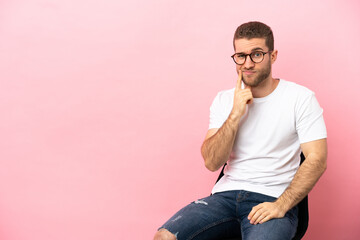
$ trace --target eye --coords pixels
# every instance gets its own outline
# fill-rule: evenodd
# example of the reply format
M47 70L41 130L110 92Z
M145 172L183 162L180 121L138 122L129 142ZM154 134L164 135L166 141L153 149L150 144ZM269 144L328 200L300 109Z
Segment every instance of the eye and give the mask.
M241 59L246 57L246 55L244 54L236 54L236 58L237 58Z
M252 57L253 57L257 58L262 57L263 53L259 51L255 52L252 53Z

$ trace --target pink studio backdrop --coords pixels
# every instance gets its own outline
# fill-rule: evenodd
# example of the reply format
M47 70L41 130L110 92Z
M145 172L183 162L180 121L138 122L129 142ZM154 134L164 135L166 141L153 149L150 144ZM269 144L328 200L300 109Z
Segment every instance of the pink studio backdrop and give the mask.
M264 21L272 27L275 35L275 45L279 52L278 59L274 66L274 75L306 86L314 91L323 108L328 130L329 157L328 170L310 195L310 225L305 239L360 239L359 177L360 165L359 115L360 37L360 1L256 1L174 1L156 0L152 1L38 0L2 0L0 6L0 240L74 240L151 239L157 227L182 206L209 193L218 173L208 172L203 165L199 149L208 127L209 107L217 91L232 88L236 80L235 66L231 60L233 32L239 24L252 20Z

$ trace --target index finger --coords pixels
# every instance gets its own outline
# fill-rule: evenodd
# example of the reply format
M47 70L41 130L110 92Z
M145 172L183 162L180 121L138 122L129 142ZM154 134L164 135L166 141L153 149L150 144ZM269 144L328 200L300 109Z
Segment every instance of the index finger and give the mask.
M260 205L261 204L254 206L248 215L248 220L252 220L252 219L257 211L262 207L258 205Z
M239 89L244 89L244 86L242 80L242 72L240 69L239 72L236 86L238 90Z

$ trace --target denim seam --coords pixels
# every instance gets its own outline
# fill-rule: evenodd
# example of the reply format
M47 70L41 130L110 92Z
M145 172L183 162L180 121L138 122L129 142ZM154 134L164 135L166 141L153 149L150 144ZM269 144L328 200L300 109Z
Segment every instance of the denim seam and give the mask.
M238 219L236 218L229 218L225 219L215 222L204 227L198 231L191 235L190 236L188 239L189 240L193 239L195 237L199 234L211 228L223 223L235 220L238 221Z

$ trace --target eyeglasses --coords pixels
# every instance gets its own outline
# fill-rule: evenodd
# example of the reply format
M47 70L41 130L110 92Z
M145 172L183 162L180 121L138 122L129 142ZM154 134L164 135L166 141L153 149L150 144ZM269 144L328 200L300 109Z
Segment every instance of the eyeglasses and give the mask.
M270 53L273 51L264 52L260 51L255 51L249 54L239 53L237 53L233 54L231 57L234 61L236 64L241 65L245 63L247 56L249 56L252 62L257 63L259 63L263 61L265 54Z

